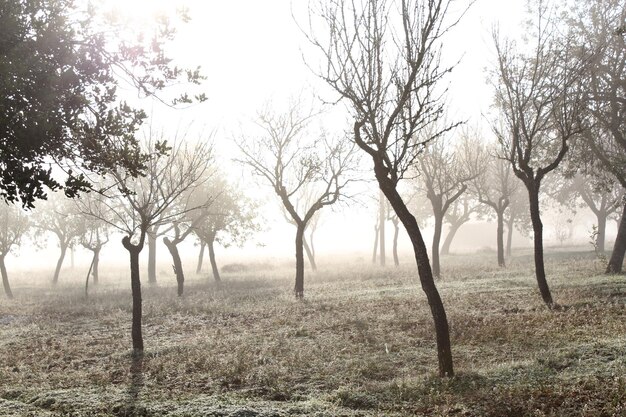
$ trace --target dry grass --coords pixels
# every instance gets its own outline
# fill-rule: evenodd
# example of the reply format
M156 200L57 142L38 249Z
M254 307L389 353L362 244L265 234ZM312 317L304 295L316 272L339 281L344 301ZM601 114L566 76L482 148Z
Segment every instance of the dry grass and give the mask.
M623 277L606 277L590 253L549 253L546 265L554 295L562 309L550 312L541 304L527 253L514 258L505 271L493 266L492 253L444 257L444 278L438 283L449 315L457 377L442 380L437 377L432 321L413 266L378 268L360 262L332 265L307 277L305 302L292 299L292 271L283 267L256 266L245 271L224 274L221 286L202 276L190 276L184 299L176 298L174 278L161 274L159 287L144 286L144 336L147 352L141 361L130 356L130 293L124 273L103 274L101 283L86 300L77 278L54 289L43 283L45 276L32 278L42 284L15 287L16 301L0 300L0 415L278 416L297 415L335 416L342 415L545 416L626 416L626 283Z

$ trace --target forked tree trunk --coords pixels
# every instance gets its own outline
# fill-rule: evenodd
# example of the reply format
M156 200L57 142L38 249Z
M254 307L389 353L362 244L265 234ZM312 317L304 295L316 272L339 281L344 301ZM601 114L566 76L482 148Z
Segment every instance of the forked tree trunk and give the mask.
M202 268L204 253L206 244L203 239L200 242L200 249L198 257L198 261L196 270L196 274L198 274L201 272Z
M156 233L147 233L148 247L148 280L149 284L154 284L157 282L156 273L156 258L157 238Z
M621 273L625 255L626 251L626 204L625 204L622 215L611 257L607 266L606 273L611 274Z
M505 267L504 244L503 240L504 230L504 218L503 220L504 213L504 209L496 210L497 220L497 255L498 265L501 267Z
M598 211L597 215L597 223L598 225L596 239L596 250L600 253L604 253L605 249L606 231L606 222L607 216L606 209L602 211Z
M219 269L217 264L216 259L214 248L214 242L215 238L214 237L210 237L207 242L206 241L208 247L209 257L212 269L213 277L216 282L220 282L221 280Z
M310 248L306 239L307 238L303 236L303 243L304 249L307 255L312 271L317 271L317 268L314 256Z
M8 299L13 299L13 296L12 291L10 287L8 276L5 264L5 256L7 255L2 254L4 255L0 255L0 272L2 276L2 281L4 289L5 294Z
M399 260L397 248L398 244L399 228L399 220L397 219L396 218L394 222L393 220L394 229L393 248L393 252L394 264L397 268L400 265Z
M296 248L296 268L295 287L294 289L296 298L301 300L304 296L304 259L303 240L305 228L305 224L301 223L297 225L297 229L295 242Z
M173 263L173 268L175 275L177 283L177 293L180 298L183 294L184 290L184 273L182 264L180 256L177 248L177 244L181 242L176 239L172 240L166 237L162 240L170 253L172 257Z
M139 255L143 246L142 244L138 245L132 244L129 237L125 236L122 240L122 244L128 251L130 255L131 284L132 298L132 328L131 333L133 350L134 354L142 354L144 347L142 333L142 301L140 277L139 262Z
M53 284L57 284L66 253L68 246L64 244L61 244L61 252L57 262L52 282Z
M380 187L389 201L399 219L404 226L410 238L414 250L421 286L428 300L435 327L439 369L439 373L442 377L454 375L448 324L444 306L434 281L433 273L430 266L427 250L421 232L414 216L410 213L391 180L386 178L386 169L376 164L376 176Z
M543 239L543 228L540 216L539 199L539 182L534 182L527 186L529 195L530 209L530 214L533 228L534 240L534 249L535 271L539 289L543 300L548 307L552 308L554 304L552 297L546 278L544 266Z
M435 213L434 217L435 219L434 232L432 246L432 272L435 278L440 278L440 267L439 252L440 242L442 231L443 218L443 214Z

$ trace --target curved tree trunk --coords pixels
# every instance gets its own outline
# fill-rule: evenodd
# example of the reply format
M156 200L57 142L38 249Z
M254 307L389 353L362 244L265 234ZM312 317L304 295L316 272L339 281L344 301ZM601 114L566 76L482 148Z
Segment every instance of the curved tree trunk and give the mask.
M606 273L611 274L621 273L625 255L626 251L626 206L625 204L622 215L611 257L607 266Z
M157 282L156 273L156 256L157 238L156 233L147 233L148 247L148 280L149 284L154 284Z
M380 166L377 172L377 178L381 189L382 189L398 217L404 226L410 238L414 250L421 286L428 300L435 327L439 370L440 376L454 376L448 323L444 306L434 281L433 273L430 266L427 250L420 230L415 217L411 214L391 181L386 178L386 170Z
M440 242L442 231L443 215L434 214L435 220L433 240L432 245L432 272L435 278L440 278L440 267L439 252Z
M172 257L173 263L173 270L175 274L177 283L177 293L180 298L183 294L184 290L184 273L182 264L180 256L177 247L178 242L175 238L172 242L169 238L165 237L163 241L166 246Z
M399 260L397 249L399 230L399 221L397 220L393 222L394 226L393 250L394 265L397 267L400 265Z
M534 240L534 254L536 278L537 280L539 289L543 300L548 307L552 308L554 303L552 297L547 281L544 267L543 238L543 228L540 216L539 201L539 184L533 183L531 187L528 188L530 207L530 214L533 228Z
M507 236L506 251L506 255L507 257L511 257L512 249L512 241L514 225L514 217L511 216L509 220L507 222Z
M200 242L200 249L198 257L198 261L196 270L196 274L198 274L201 272L202 268L204 253L206 244L203 239Z
M450 225L450 229L447 234L443 244L441 248L440 254L443 255L447 255L450 253L450 249L451 243L460 227L463 223L454 223Z
M303 240L305 228L304 224L301 223L297 225L297 229L295 242L296 248L296 268L295 287L294 289L296 298L301 300L304 296L304 259Z
M13 299L13 296L12 291L10 287L8 276L5 264L5 255L1 255L0 258L0 272L2 276L2 281L6 297L9 299Z
M93 256L93 261L92 272L93 284L96 285L99 283L99 257L101 249L101 247L96 247L93 251L94 255Z
M142 354L144 349L142 333L142 301L139 266L139 255L143 245L134 245L130 242L130 238L126 236L122 240L122 244L128 251L130 255L131 284L132 296L132 328L131 333L132 339L132 343L134 354Z
M503 208L502 210L496 210L497 220L497 254L498 266L505 267L504 244L503 240L504 230L504 220L503 218L504 212Z
M303 243L304 249L307 255L311 268L313 271L317 271L317 268L313 253L312 252L305 237L303 235Z
M220 282L221 278L219 273L219 269L216 260L214 248L214 237L211 237L206 243L208 247L209 256L212 269L213 276L215 281Z
M67 245L61 244L61 252L57 262L52 282L53 284L57 284L66 253L67 249Z

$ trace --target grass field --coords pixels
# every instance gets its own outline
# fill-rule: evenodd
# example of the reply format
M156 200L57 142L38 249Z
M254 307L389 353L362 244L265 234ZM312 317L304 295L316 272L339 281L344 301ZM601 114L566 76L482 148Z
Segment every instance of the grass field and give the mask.
M438 283L450 320L456 377L438 379L432 322L413 264L384 268L371 266L367 261L320 262L321 271L306 275L305 301L296 301L291 294L293 270L284 266L254 265L246 272L224 273L221 286L202 275L189 274L185 297L177 299L174 278L163 271L156 286L144 285L144 338L147 350L143 359L133 359L130 350L130 282L123 272L108 275L104 265L100 283L85 300L81 282L84 272L67 272L58 286L51 289L46 276L34 276L29 287L24 279L14 284L15 301L0 299L0 416L112 415L123 416L381 416L626 416L626 277L604 275L602 267L590 252L554 251L547 253L546 266L554 297L561 307L555 312L545 308L536 289L530 253L519 253L505 270L496 267L493 253L443 257L443 277Z

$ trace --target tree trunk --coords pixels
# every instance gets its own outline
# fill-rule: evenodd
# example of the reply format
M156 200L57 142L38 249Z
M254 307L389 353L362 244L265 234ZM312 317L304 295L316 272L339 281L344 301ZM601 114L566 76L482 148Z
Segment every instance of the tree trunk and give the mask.
M196 270L196 274L200 273L202 269L203 259L206 244L203 239L200 242L200 249L198 257L198 261Z
M147 233L148 243L148 280L149 284L156 284L157 280L156 275L156 257L157 237L156 233Z
M512 251L512 241L514 225L514 216L513 218L512 214L507 222L507 236L506 251L506 255L507 257L511 257Z
M65 245L61 244L61 251L55 270L52 282L53 284L57 284L58 282L59 277L61 269L66 253L67 249L67 245Z
M435 278L440 278L440 267L439 254L440 240L442 232L443 214L435 213L434 217L435 217L434 233L432 245L432 272Z
M12 291L10 287L8 276L5 264L5 256L7 255L1 255L0 258L0 272L2 276L2 281L6 297L9 299L13 299L13 296Z
M295 295L297 299L302 299L304 295L304 259L303 240L305 228L305 224L298 224L297 229L295 242L296 248L296 266L295 289Z
M391 180L387 179L385 169L381 164L377 168L377 178L380 187L407 231L413 246L421 285L422 289L427 297L434 323L435 328L438 357L439 373L442 377L454 375L448 324L444 306L435 284L433 275L430 265L427 250L420 229L414 216L410 213Z
M530 214L532 223L534 238L534 254L536 278L537 280L539 289L544 302L549 308L553 308L553 301L549 287L546 278L544 266L543 241L543 228L540 216L539 201L539 183L535 182L528 188L530 207Z
M99 283L99 256L101 249L100 247L96 247L93 252L94 252L93 259L92 276L93 280L93 284L96 285Z
M312 252L305 237L303 235L303 245L312 270L317 272L317 268L313 253Z
M625 255L626 251L626 204L625 204L622 215L611 257L608 264L606 271L607 274L612 274L621 273Z
M130 237L126 236L122 240L123 246L129 251L130 257L131 280L132 300L132 328L131 333L133 350L135 354L142 354L144 349L142 333L142 301L140 277L139 262L139 255L143 245L133 245L130 241Z
M372 261L373 264L376 264L377 260L378 238L379 240L379 229L377 225L376 224L374 228L375 232L375 239L373 248Z
M400 265L398 256L397 247L399 231L399 222L397 219L393 222L394 226L394 230L393 247L393 252L394 264L397 268Z
M496 210L497 218L497 255L498 265L501 267L505 267L504 244L503 240L504 230L504 221L503 217L504 213L504 209L500 210Z
M379 247L380 245L379 254L380 266L385 266L386 262L385 233L385 225L386 215L385 210L386 206L385 197L382 190L379 195Z
M177 244L179 243L176 239L172 241L168 238L166 236L163 240L171 255L173 260L173 268L175 275L177 283L177 293L180 298L183 294L184 290L184 273L182 264L180 256L177 248Z
M460 227L463 223L453 223L451 224L450 225L450 229L447 234L441 249L440 254L443 255L447 255L450 253L450 249L451 243Z
M208 247L209 256L212 269L213 277L216 282L220 282L221 280L218 267L216 261L215 253L214 248L214 237L211 237L206 243Z
M607 215L606 210L601 210L603 211L598 211L597 216L597 222L598 224L596 240L596 250L600 253L604 253L605 249L606 231L606 223Z

